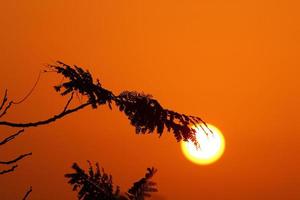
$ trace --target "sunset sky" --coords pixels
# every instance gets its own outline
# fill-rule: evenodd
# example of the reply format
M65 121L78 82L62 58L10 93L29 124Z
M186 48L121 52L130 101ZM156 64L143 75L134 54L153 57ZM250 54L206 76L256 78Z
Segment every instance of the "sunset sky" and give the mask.
M114 183L124 191L145 174L146 168L153 166L159 169L154 179L159 191L151 199L162 200L254 200L278 199L300 200L300 88L300 2L295 0L255 0L249 1L225 0L172 1L168 0L152 1L132 0L128 1L92 0L87 1L37 0L22 1L10 0L1 2L0 27L0 97L8 88L9 98L16 101L22 99L34 85L40 71L45 69L46 64L53 64L57 59L69 64L75 64L89 70L107 88L118 94L124 90L133 90L153 95L163 106L181 113L198 116L221 130L226 140L226 149L220 160L210 165L202 166L194 164L185 158L172 133L165 132L160 139L157 134L137 135L125 116L114 107L111 112L106 105L94 110L90 107L49 125L26 129L24 134L0 149L0 160L8 160L22 153L33 152L32 156L22 160L14 173L0 176L0 200L21 199L31 184L33 188L30 200L60 200L76 199L76 194L68 184L64 174L72 171L70 167L74 161L87 168L86 160L97 162L109 173L113 175ZM43 73L36 88L30 97L22 104L13 106L3 120L22 122L34 121L47 118L61 112L68 98L62 97L54 91L53 86L61 81L61 77L53 73ZM1 139L19 130L0 126ZM73 106L81 104L75 97Z

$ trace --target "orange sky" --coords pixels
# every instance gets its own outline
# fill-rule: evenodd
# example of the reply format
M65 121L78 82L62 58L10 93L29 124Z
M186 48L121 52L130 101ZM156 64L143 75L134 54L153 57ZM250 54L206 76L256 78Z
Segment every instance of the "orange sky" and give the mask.
M300 136L299 103L300 97L299 86L300 18L298 1L287 0L243 1L226 0L196 1L120 1L62 1L58 0L44 1L27 1L5 1L1 3L0 22L1 27L0 36L0 90L2 94L7 87L10 97L16 100L21 99L32 86L44 65L59 60L87 68L107 87L117 94L123 90L137 90L152 94L163 106L180 112L199 116L222 130L227 142L224 156L215 164L207 166L197 166L184 157L172 134L165 133L161 139L154 135L136 135L125 116L116 109L112 112L105 106L96 110L86 109L48 126L27 129L24 135L2 148L0 152L1 160L12 158L20 153L33 152L33 156L20 162L15 173L5 175L0 178L0 188L1 200L21 199L29 185L33 186L32 200L76 199L63 174L71 171L70 166L75 161L86 167L85 160L98 161L114 178L114 182L124 190L143 175L147 167L155 165L159 170L155 180L158 184L159 193L152 199L169 199L215 199L219 200L288 199L300 199L300 153L299 144ZM14 107L6 117L12 121L32 121L45 118L61 111L67 99L57 95L51 87L61 79L53 74L44 74L32 96L22 104ZM0 126L1 138L16 131Z

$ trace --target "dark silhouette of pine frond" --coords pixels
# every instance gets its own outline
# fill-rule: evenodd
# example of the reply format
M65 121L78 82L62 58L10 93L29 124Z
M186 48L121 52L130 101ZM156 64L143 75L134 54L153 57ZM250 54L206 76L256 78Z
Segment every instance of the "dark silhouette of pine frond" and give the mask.
M88 100L92 105L94 109L99 105L107 103L111 109L111 102L114 101L116 105L122 113L123 111L130 121L131 125L135 127L137 133L151 133L155 131L161 136L164 130L172 131L177 141L192 141L197 145L195 134L196 131L194 127L203 125L206 126L205 122L198 117L190 116L166 109L161 106L159 102L150 95L148 95L134 91L125 91L116 96L110 91L102 87L98 79L95 83L90 73L77 66L71 66L59 61L58 60L57 65L51 65L57 73L61 74L68 80L60 85L55 86L56 91L60 92L62 96L72 92L77 91L83 96L87 96ZM65 90L61 92L62 87Z
M88 160L89 168L87 173L75 163L74 163L72 167L75 171L74 173L67 174L64 176L70 180L67 182L73 186L73 191L78 191L78 200L143 200L147 197L150 197L152 192L157 192L156 183L151 180L154 175L157 171L155 168L148 168L145 177L134 183L132 187L128 191L125 195L122 195L118 186L114 187L112 180L112 176L104 172L104 169L100 170L98 163L96 163L96 169L94 169Z
M144 197L149 197L151 196L150 193L158 191L156 187L156 183L152 181L151 180L154 175L157 171L157 169L153 168L148 168L145 177L134 183L132 187L128 190L127 195L128 196L130 200L143 200L146 198Z
M61 92L63 96L73 92L78 92L82 95L87 97L93 108L97 108L97 106L102 104L109 103L110 106L112 97L112 93L109 91L103 88L98 80L95 82L90 72L74 65L75 66L70 66L60 61L57 61L57 65L50 65L50 67L54 69L58 74L62 74L62 75L69 80L54 87L57 92ZM64 89L64 91L60 90Z
M182 140L187 141L189 140L197 144L195 135L196 131L194 127L198 124L202 124L207 125L200 118L192 116L188 116L180 113L163 108L158 101L152 98L152 96L143 94L141 93L125 91L115 98L114 100L120 111L124 112L130 121L132 125L136 128L136 133L151 133L155 131L161 136L165 128L170 132L171 130L174 134L174 135L178 142Z
M89 161L89 166L88 173L79 167L77 163L74 163L72 167L75 171L74 173L66 174L65 177L70 179L68 183L73 186L73 191L78 191L78 199L81 200L115 200L119 199L120 194L119 187L114 188L112 181L112 176L106 173L105 173L104 169L100 170L98 163L97 162L95 171Z
M204 132L210 131L205 122L198 117L182 114L162 107L160 103L150 95L147 95L133 91L124 91L118 95L114 95L113 92L103 88L99 80L95 81L89 71L83 69L77 66L71 66L59 61L53 65L49 65L52 70L53 71L63 76L65 81L53 87L62 95L72 94L69 99L62 112L55 115L45 120L35 122L19 123L3 121L0 121L0 126L3 125L14 127L27 127L38 126L48 124L80 110L88 106L92 106L92 108L96 108L101 105L106 104L112 109L112 102L127 116L131 124L135 127L136 133L151 133L156 132L161 136L164 131L173 132L174 135L177 141L192 141L196 145L198 145L195 134L196 132L195 126L203 128ZM73 98L74 93L86 97L87 101L74 108L68 108ZM207 126L204 130L203 126Z

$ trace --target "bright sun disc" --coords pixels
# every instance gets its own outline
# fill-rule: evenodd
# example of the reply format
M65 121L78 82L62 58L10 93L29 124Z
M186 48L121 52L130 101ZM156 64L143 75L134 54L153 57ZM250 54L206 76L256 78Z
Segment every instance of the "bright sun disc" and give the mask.
M200 127L196 127L196 137L200 147L197 148L193 143L189 141L187 142L182 141L181 144L181 148L186 158L196 164L205 165L211 164L212 163L216 161L221 157L224 152L225 148L225 140L220 130L215 127L215 126L208 124L208 128L214 133L211 133L204 125L203 128L207 131L203 132L205 131Z

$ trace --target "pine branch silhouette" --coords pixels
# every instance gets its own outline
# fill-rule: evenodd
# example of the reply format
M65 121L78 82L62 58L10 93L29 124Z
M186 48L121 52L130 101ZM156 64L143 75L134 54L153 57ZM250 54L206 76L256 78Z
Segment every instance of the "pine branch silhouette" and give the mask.
M75 171L75 173L65 174L65 177L70 179L68 183L73 185L73 191L78 191L78 200L113 200L118 199L119 195L119 188L114 189L112 181L112 176L104 172L104 168L100 171L99 165L100 164L96 163L96 169L94 170L90 162L88 162L89 166L88 172L86 172L82 169L81 169L77 163L74 163L72 167Z
M106 173L102 167L101 171L99 165L97 162L95 170L91 164L88 160L89 167L88 172L84 171L77 163L72 164L72 168L76 171L73 173L65 174L65 177L69 179L68 183L73 186L73 191L78 191L78 200L144 200L145 197L151 197L150 192L157 192L156 183L152 182L151 179L157 170L154 168L148 168L145 177L134 183L134 185L128 191L125 195L121 194L119 186L114 186L112 180L112 176Z
M193 127L197 125L202 128L206 126L205 132L210 131L205 122L201 118L183 114L163 108L159 102L150 95L146 95L135 91L126 91L122 92L118 95L114 95L113 92L103 88L99 80L95 81L89 71L83 69L75 65L73 66L68 65L58 60L57 63L49 66L52 72L62 75L66 81L55 86L53 88L63 96L70 94L72 94L62 112L47 119L35 122L19 123L4 121L0 121L0 125L4 125L14 127L29 127L49 124L70 114L78 111L90 105L94 109L102 105L107 104L111 110L113 101L116 107L127 116L130 122L135 128L137 133L151 133L156 132L161 136L165 129L169 132L173 132L174 135L177 141L192 141L196 145L198 145L195 135L196 129ZM79 94L87 99L84 103L74 108L68 108L74 93Z
M62 96L66 95L75 91L79 92L82 95L88 97L88 101L92 106L93 108L97 108L99 105L107 103L111 104L111 101L113 97L113 93L103 88L98 79L95 83L92 76L89 71L85 71L81 68L76 66L77 65L71 66L66 64L60 61L57 61L57 65L49 65L53 70L59 74L63 75L68 81L58 85L54 86L54 87L57 92L61 92ZM60 90L64 89L64 91Z
M147 197L151 197L150 193L153 192L157 192L156 183L152 181L151 180L154 175L157 171L158 170L152 167L153 168L148 168L145 177L134 183L132 187L128 190L127 195L128 196L130 200L144 200L146 196Z
M67 80L67 81L58 85L54 86L55 90L63 96L67 94L77 92L83 96L87 97L87 103L91 104L92 108L97 108L98 105L107 104L111 110L112 108L112 102L127 116L131 123L135 128L137 133L153 133L155 130L161 136L166 127L168 132L172 131L177 141L192 141L196 145L198 145L195 135L196 130L192 127L197 126L202 127L202 124L208 128L205 122L201 118L193 116L188 116L171 110L165 109L161 106L159 102L150 95L148 95L134 91L124 91L117 96L107 89L103 88L99 80L94 81L92 75L88 72L79 67L67 65L59 60L56 65L49 65L53 70L59 74L63 75Z

